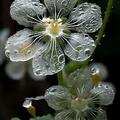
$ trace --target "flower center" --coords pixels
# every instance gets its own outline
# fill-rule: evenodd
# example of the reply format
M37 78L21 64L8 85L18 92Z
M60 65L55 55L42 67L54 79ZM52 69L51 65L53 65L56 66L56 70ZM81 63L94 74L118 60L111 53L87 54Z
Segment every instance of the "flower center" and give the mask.
M34 26L34 29L38 31L43 31L47 36L48 34L51 38L55 38L61 36L63 33L63 29L64 31L63 26L62 19L56 19L58 20L47 18L43 18L42 21L44 23L40 24L38 22L38 24Z
M55 38L61 36L63 33L63 29L62 20L60 19L56 20L52 19L48 19L48 22L46 26L46 34L52 37L53 38Z
M71 108L76 111L81 111L82 112L88 109L88 100L86 99L81 98L83 99L81 99L77 97L78 98L73 99L71 102Z

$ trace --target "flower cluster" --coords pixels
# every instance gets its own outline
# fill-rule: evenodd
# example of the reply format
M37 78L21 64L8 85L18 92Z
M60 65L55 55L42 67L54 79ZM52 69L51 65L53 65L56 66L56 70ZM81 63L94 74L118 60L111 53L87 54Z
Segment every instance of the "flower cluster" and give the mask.
M52 75L59 72L64 68L65 62L65 55L74 61L85 62L91 56L94 51L96 47L95 42L88 34L95 32L101 27L102 23L101 10L99 6L95 4L86 2L76 6L77 0L45 0L42 3L38 0L15 0L12 4L10 10L10 16L20 24L30 29L26 28L18 32L12 36L8 38L5 49L5 54L9 57L11 61L15 62L32 60L32 65L33 71L36 76L47 75ZM106 78L107 74L105 67L100 64L94 64L86 68L82 66L81 69L76 70L71 74L64 78L65 85L59 85L53 86L47 89L44 96L39 96L35 98L27 98L23 104L23 106L27 108L31 115L35 116L35 110L33 105L32 107L32 100L39 100L43 99L47 102L48 106L58 112L55 116L55 120L107 120L107 116L105 110L104 112L103 106L112 104L115 96L115 90L112 84L102 81L102 80ZM34 112L29 111L29 110L34 109Z
M45 99L48 104L48 106L52 108L57 111L58 111L58 113L55 117L55 120L107 120L107 116L105 110L104 112L103 106L106 106L112 104L115 96L115 90L113 85L109 83L102 81L98 81L98 83L94 82L94 74L87 68L83 69L79 69L74 72L70 74L66 81L66 86L62 86L58 85L57 86L53 86L47 89L44 96L39 96L35 98L26 98L26 100L24 103L24 107L26 107L26 104L31 104L31 100L38 100Z
M94 40L86 33L92 33L96 31L100 28L102 24L101 11L99 6L95 4L89 3L83 3L75 7L77 0L44 0L44 4L42 3L38 0L14 0L14 1L11 6L10 11L11 17L15 20L21 25L23 25L26 27L30 27L31 29L26 28L18 32L9 38L8 39L5 49L6 49L5 53L10 59L10 60L15 62L22 61L26 61L32 59L33 59L32 64L34 74L38 76L43 75L52 75L62 70L65 64L65 55L72 59L72 60L82 62L88 59L92 54L96 46Z

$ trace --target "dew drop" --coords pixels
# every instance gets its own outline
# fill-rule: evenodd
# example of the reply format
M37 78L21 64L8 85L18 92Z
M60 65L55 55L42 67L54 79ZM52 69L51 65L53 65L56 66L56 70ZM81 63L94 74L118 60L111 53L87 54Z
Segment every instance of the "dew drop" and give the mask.
M27 54L31 54L31 50L29 50L28 49Z
M80 45L76 47L76 49L79 53L82 49L82 46Z
M10 45L12 43L8 42L7 41L7 45Z
M8 58L10 55L10 51L8 50L6 50L5 53Z
M35 72L36 75L40 75L41 71L40 69L37 69Z
M93 60L94 59L90 59L91 63Z
M68 5L68 1L66 0L64 0L60 3L64 6L67 6Z
M85 51L85 55L88 56L92 55L91 54L91 50L87 48Z
M105 37L105 34L102 36Z
M58 58L58 62L60 63L64 63L64 54L61 54Z
M89 38L88 34L85 34L86 39L88 36Z
M14 50L15 55L16 54L20 52L18 50Z
M99 84L98 87L94 88L92 91L93 93L98 94L99 94L100 102L101 100L101 105L108 105L112 104L115 96L115 90L113 85L109 83L105 83L103 82Z

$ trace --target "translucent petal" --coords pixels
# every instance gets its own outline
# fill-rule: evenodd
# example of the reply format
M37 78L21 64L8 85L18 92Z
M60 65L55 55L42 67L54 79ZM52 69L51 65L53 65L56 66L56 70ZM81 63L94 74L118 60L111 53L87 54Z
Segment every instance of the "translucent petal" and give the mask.
M38 76L43 75L43 76L48 75L52 75L62 70L64 66L65 62L65 58L63 53L59 45L54 44L54 42L53 42L49 44L50 45L46 47L46 51L45 49L44 52L41 53L39 50L36 55L33 59L33 68L34 74Z
M92 93L98 95L100 99L101 103L101 105L108 105L113 103L115 96L115 90L112 84L103 82L98 85L98 86L91 90Z
M8 28L6 28L1 31L0 32L0 44L1 44L5 45L6 41L7 40L10 33L10 29Z
M95 48L95 44L93 39L87 34L81 33L82 34L76 33L72 34L71 34L68 42L66 43L68 43L65 47L64 51L67 56L73 60L81 62L87 60L92 54Z
M73 118L77 117L76 116L75 112L71 110L65 110L59 113L55 116L55 120L78 120Z
M77 1L78 0L44 0L44 2L46 6L47 7L49 12L50 12L51 15L55 15L55 10L56 8L57 15L61 17L61 16L65 16L69 14L75 5Z
M36 52L36 49L37 51L39 46L36 42L36 44L31 44L33 41L33 37L29 37L34 34L34 32L28 29L23 29L25 30L22 30L18 32L9 38L8 39L6 46L5 54L9 57L11 61L26 61L32 58Z
M44 76L36 76L33 72L33 70L31 62L30 63L29 65L28 63L28 73L31 78L36 81L41 81L45 80L46 77Z
M45 99L47 102L49 107L53 108L55 110L61 110L67 107L68 107L69 100L71 100L71 97L69 92L68 89L61 86L54 86L50 87L50 88L46 90L45 95Z
M77 22L78 26L77 24L77 30L81 32L90 33L97 31L101 26L102 24L101 10L99 6L95 4L87 3L83 3L79 5L74 9L75 10L71 12L70 16L70 20L75 21L72 23Z
M85 94L86 93L87 93L93 88L93 84L91 78L91 77L87 68L85 69L79 69L69 75L67 80L66 81L68 87L73 87L71 88L76 90L75 91L73 90L72 92L76 93L78 94L76 95L81 94L81 96Z
M41 4L39 0L15 0L12 4L10 8L10 13L11 17L15 20L21 25L27 26L25 27L32 26L34 21L36 23L38 23L40 20L39 16L41 16L46 13L46 9L42 3ZM35 18L36 16L36 20Z
M20 62L9 62L6 66L5 71L6 69L6 73L8 76L9 77L14 80L21 80L24 76L26 71L25 64Z
M99 109L98 113L95 120L107 120L107 116L106 111L105 111L101 109Z

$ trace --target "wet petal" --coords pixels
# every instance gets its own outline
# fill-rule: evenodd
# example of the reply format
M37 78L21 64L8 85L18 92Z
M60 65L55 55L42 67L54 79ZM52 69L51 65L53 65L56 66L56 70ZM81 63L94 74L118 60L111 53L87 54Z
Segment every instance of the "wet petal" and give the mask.
M105 111L101 109L99 109L98 113L95 120L107 120L107 116L106 111Z
M88 3L84 3L82 4L81 4L74 9L75 10L71 12L70 16L70 20L74 21L73 22L72 24L76 23L76 25L73 25L73 27L76 26L77 30L81 32L90 33L97 31L101 26L102 24L101 10L99 6L95 4Z
M98 95L100 99L102 105L108 105L113 103L115 96L115 90L112 84L103 82L101 83L96 87L94 89L93 88L91 92L94 94Z
M72 88L73 91L71 92L74 92L76 94L77 92L77 96L79 93L81 96L89 92L93 87L93 83L91 79L91 77L87 68L83 69L79 69L75 71L69 75L67 80L66 81L68 87Z
M22 30L18 32L9 38L8 39L6 46L5 54L9 57L11 61L26 61L32 58L36 52L36 50L38 50L39 45L37 43L33 44L30 43L32 43L34 39L33 40L33 35L34 37L36 36L38 37L40 35L37 35L34 36L34 32L28 29L23 29L25 30Z
M6 66L5 71L6 69L6 73L8 76L9 77L14 80L21 80L24 76L26 71L25 64L20 62L9 62Z
M50 87L50 88L46 90L45 95L45 99L47 102L49 107L53 108L55 110L61 110L67 107L68 107L69 100L71 99L70 93L69 93L68 89L61 86L54 86Z
M75 112L71 110L65 110L59 113L55 116L55 120L74 120L74 119L76 116ZM76 118L75 120L77 120Z
M46 14L46 9L42 3L41 4L39 0L15 0L12 4L10 9L10 13L11 17L15 20L21 25L27 26L25 27L31 26L35 23L38 22L36 23L40 22L40 20L39 16L42 16L45 12Z
M29 65L28 63L28 73L31 78L36 81L41 81L45 80L46 76L36 76L33 72L32 64L31 61Z
M10 29L8 28L6 28L1 31L0 32L0 44L5 45L6 41L7 40L10 33Z
M65 58L63 53L59 45L56 45L55 42L57 40L53 41L49 44L48 48L46 45L46 50L43 52L42 53L38 51L36 55L33 60L33 68L34 74L38 76L43 75L52 75L56 73L57 73L63 69L65 62Z
M55 15L55 8L58 16L58 18L62 16L65 16L69 14L75 5L77 1L78 0L44 0L44 2L49 11L51 15Z
M73 60L81 62L87 60L92 54L95 48L95 44L93 39L87 34L81 33L82 34L75 33L73 34L71 34L69 38L69 41L66 40L68 44L66 45L64 51L67 56Z

